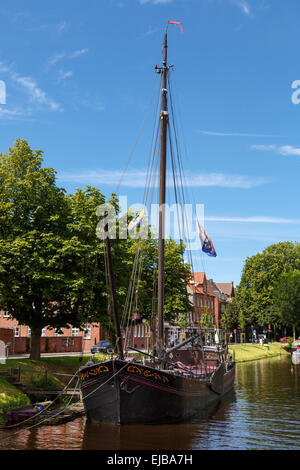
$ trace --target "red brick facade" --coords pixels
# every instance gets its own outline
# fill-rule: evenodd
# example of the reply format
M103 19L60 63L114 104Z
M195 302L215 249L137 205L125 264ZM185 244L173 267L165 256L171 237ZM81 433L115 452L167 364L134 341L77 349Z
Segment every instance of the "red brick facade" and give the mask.
M201 325L201 318L204 311L209 312L216 328L218 329L221 314L225 311L226 302L230 300L234 293L233 283L222 284L218 284L211 280L207 280L204 272L200 273L194 273L194 280L189 284L188 289L194 308L189 317L191 328L199 328ZM63 328L56 333L54 329L46 328L42 331L41 344L41 352L90 352L91 346L103 339L107 339L105 332L99 323L95 324L87 325L85 331L73 328ZM9 355L29 353L30 349L30 329L24 325L19 325L17 321L10 317L9 312L0 311L0 339L6 344L10 343L9 350ZM142 322L137 324L133 325L130 335L130 344L137 349L143 350L147 350L151 347L150 340L150 328L148 324ZM171 345L180 337L180 330L178 326L172 326L166 323L165 326L165 337L166 345Z
M85 331L73 328L62 328L58 333L53 329L47 328L43 329L41 340L41 352L90 352L91 346L104 338L100 338L100 324L96 324L86 325ZM30 328L25 325L21 325L15 320L9 316L8 312L0 311L0 339L6 344L11 343L9 347L9 355L30 353L30 339L31 335Z

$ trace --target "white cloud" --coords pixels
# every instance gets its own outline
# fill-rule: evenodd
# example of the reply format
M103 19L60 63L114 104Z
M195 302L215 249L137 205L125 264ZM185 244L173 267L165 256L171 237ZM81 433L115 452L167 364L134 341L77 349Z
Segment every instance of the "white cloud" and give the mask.
M151 3L155 5L158 4L164 4L171 3L174 1L172 0L139 0L139 2L142 6L143 5L147 3Z
M0 107L0 119L11 120L19 119L20 118L26 114L27 114L26 112L19 109L12 109L4 108Z
M250 189L267 183L266 179L262 177L250 178L246 176L238 175L230 175L219 173L213 173L209 174L187 174L183 183L187 187L220 187L229 188ZM94 185L100 184L104 185L109 184L119 184L123 173L119 170L110 170L98 169L100 170L86 171L82 171L78 173L63 173L59 175L59 180ZM141 188L145 187L147 176L145 171L136 169L127 172L122 181L122 186L129 187L137 187ZM173 179L171 174L168 174L167 183L169 187L173 186ZM158 181L158 175L154 175L152 179L152 185L157 187Z
M30 101L36 104L43 105L47 106L51 111L62 111L63 109L60 103L51 98L38 86L36 81L32 77L26 76L22 76L14 71L12 67L0 62L0 71L7 74L11 80L19 86L29 95Z
M71 53L67 54L68 53L58 53L54 55L47 60L47 66L50 67L63 60L72 60L77 58L88 53L89 49L88 48L84 48L82 49L76 50Z
M61 60L63 60L65 56L65 54L63 53L58 53L60 54L56 54L48 59L47 63L49 66L53 66L54 65Z
M195 175L193 174L189 175L185 178L187 186L194 187L200 186L209 187L217 186L218 187L234 188L249 189L255 187L260 186L267 183L267 179L263 177L255 177L251 178L247 176L241 175L233 175L221 173L211 173L209 174L201 174Z
M69 57L71 59L73 59L85 54L88 52L88 48L84 48L84 49L77 50L72 53Z
M145 33L142 34L141 37L147 37L154 34L158 32L159 30L158 28L154 28L150 25Z
M32 101L39 104L45 105L50 108L51 111L61 111L63 110L60 104L54 100L47 96L47 95L42 89L38 87L36 82L31 77L27 77L21 76L15 73L14 72L11 76L13 81L22 86L29 95L31 100Z
M67 30L69 26L67 22L66 21L62 21L57 27L57 31L58 33L62 33L63 31Z
M272 150L276 150L276 145L270 144L272 145L253 145L252 144L251 149L259 150L263 150L267 151Z
M279 153L283 155L296 155L300 156L300 148L296 148L289 145L285 145L278 148Z
M58 80L60 81L64 81L68 78L72 77L73 76L73 72L71 71L67 71L59 70L58 75Z
M240 217L234 217L212 216L208 216L204 218L206 221L227 222L250 223L256 223L279 224L298 224L300 223L300 219L291 219L275 217L265 216Z
M247 1L243 0L234 0L234 2L248 17L250 14L250 7Z
M275 144L271 144L269 145L253 145L252 144L251 149L257 150L270 151L275 151L280 154L283 155L287 156L292 155L300 156L300 148L294 147L290 145L279 146L273 145Z
M216 136L245 137L268 137L268 138L277 136L268 134L246 133L228 132L209 131L203 130L196 130L195 132L199 133L203 135Z

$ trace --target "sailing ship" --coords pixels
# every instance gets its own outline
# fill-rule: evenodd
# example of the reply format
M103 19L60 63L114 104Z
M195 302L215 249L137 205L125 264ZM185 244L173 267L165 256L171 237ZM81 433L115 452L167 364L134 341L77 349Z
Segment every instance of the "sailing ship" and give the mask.
M90 362L79 370L80 384L87 420L94 422L129 424L153 424L172 423L185 420L206 409L221 400L223 396L233 388L235 373L235 364L224 345L204 346L201 341L201 335L196 334L187 338L179 344L166 349L164 335L164 257L165 253L164 234L164 210L166 199L166 172L168 111L167 88L167 78L170 67L167 62L167 29L166 27L163 45L163 61L161 67L155 66L156 72L161 75L160 146L159 219L158 242L157 321L152 353L144 353L148 361L140 361L125 354L119 315L108 226L105 226L106 235L104 239L109 287L111 295L111 308L113 315L117 354L97 363Z

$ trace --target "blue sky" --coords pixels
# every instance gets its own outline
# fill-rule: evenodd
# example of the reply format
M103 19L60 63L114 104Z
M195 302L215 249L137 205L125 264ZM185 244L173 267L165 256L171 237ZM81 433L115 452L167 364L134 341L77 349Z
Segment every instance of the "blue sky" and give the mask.
M175 65L173 76L189 163L186 167L188 190L193 192L194 202L205 205L205 227L213 240L218 256L213 260L193 250L194 270L206 270L208 277L220 282L239 282L244 260L273 243L286 240L299 241L300 104L292 103L293 82L300 79L300 70L298 54L300 5L298 0L139 0L36 1L3 0L0 7L0 79L6 84L6 102L0 105L0 151L5 154L16 138L26 138L33 149L44 149L45 165L57 169L58 184L70 192L87 184L97 186L107 195L116 188L148 109L158 77L154 72L154 64L161 64L163 32L168 20L182 21L184 35L177 26L169 27L169 62ZM129 204L142 202L143 190L140 184L148 159L147 135L143 133L134 153L119 194L128 196Z

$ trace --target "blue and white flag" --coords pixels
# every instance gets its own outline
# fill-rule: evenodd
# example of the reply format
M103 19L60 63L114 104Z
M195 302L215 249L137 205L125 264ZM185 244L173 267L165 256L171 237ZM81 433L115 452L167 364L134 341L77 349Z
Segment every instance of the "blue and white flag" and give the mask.
M143 208L129 224L127 228L129 232L130 231L133 230L133 229L141 224L144 218L145 209Z
M215 249L211 240L207 233L204 229L202 225L197 221L197 223L198 231L202 247L202 251L206 253L208 256L215 257L217 256Z

